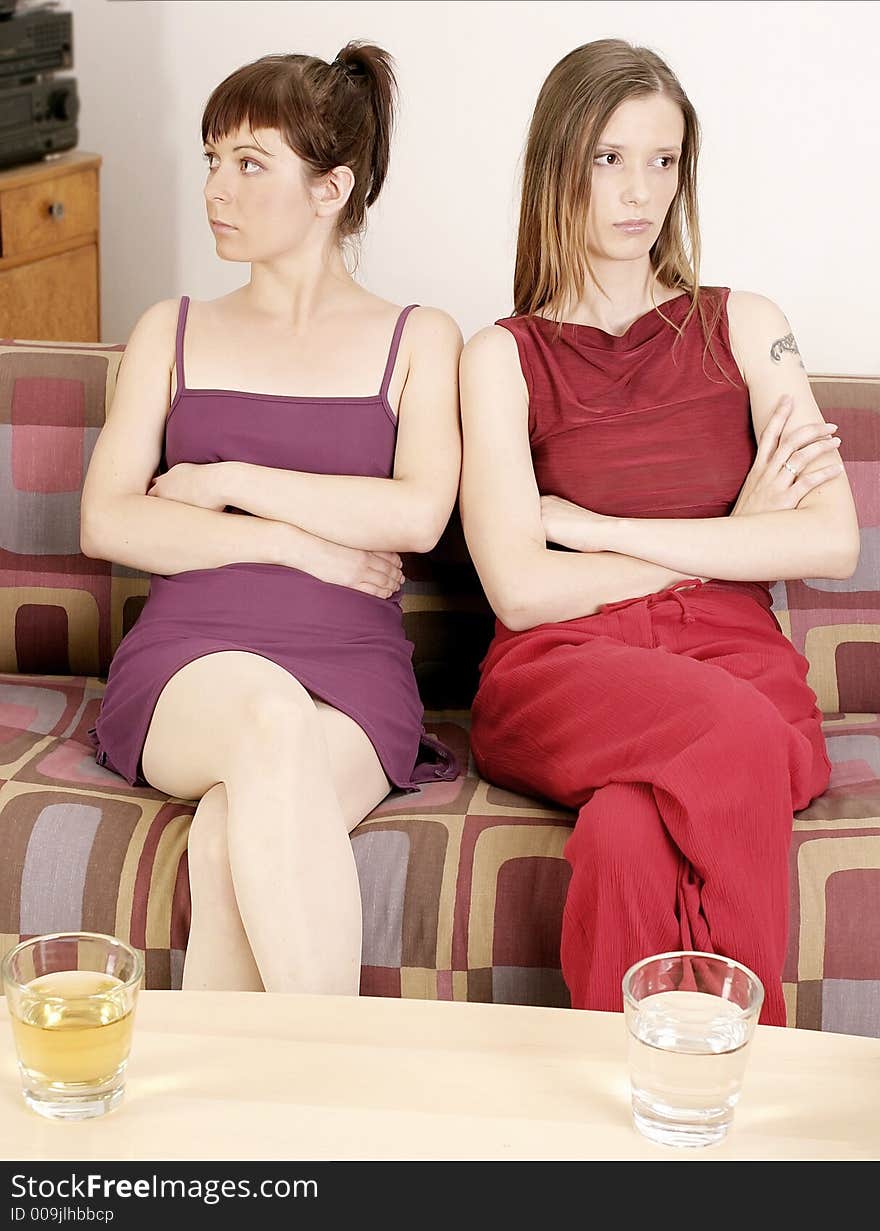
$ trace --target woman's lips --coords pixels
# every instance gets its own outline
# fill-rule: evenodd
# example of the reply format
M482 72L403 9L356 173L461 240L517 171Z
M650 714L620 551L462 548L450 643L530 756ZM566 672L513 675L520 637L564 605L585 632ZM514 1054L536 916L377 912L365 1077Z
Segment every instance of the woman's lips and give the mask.
M213 230L220 232L224 232L236 230L236 228L216 220L210 220L210 224Z
M628 234L639 234L650 228L651 224L648 220L647 222L625 222L614 224L615 228Z

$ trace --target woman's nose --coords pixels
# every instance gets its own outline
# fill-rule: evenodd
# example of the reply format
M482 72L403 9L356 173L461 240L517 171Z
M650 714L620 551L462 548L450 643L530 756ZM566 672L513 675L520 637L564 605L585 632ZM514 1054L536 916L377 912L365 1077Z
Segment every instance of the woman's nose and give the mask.
M646 181L644 177L639 175L631 178L624 194L624 202L642 202L649 199L649 194Z
M205 183L204 193L207 200L228 200L230 197L230 187L228 179L222 168L217 168L210 176Z

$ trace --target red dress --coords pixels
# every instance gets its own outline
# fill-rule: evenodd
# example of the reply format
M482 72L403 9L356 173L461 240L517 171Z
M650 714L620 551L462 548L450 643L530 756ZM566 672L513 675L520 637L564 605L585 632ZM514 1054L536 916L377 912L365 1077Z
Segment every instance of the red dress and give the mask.
M579 811L565 854L573 869L563 916L561 967L575 1007L621 1010L621 978L628 965L649 954L684 948L722 953L748 965L765 983L762 1023L785 1024L781 979L788 923L788 855L793 813L825 790L830 772L815 695L806 684L807 661L784 636L770 608L770 583L691 580L642 598L607 604L593 615L513 632L499 623L483 664L472 716L472 748L481 775L508 789L546 796ZM566 324L558 340L553 323L534 316L497 321L515 337L529 394L529 434L538 489L606 515L645 517L717 517L729 515L756 452L749 397L731 352L726 311L729 288L700 288L709 304L720 296L722 311L711 344L733 385L717 369L695 313L673 352L676 331L653 309L618 337L592 326ZM691 302L685 293L660 307L680 327Z

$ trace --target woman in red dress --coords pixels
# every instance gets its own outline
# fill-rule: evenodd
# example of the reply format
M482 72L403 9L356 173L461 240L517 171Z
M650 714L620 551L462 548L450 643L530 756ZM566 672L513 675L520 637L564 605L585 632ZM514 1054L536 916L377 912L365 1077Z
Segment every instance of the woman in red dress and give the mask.
M565 853L573 870L563 916L561 962L573 1007L621 1009L620 978L629 964L648 954L684 948L723 953L749 965L765 983L764 1023L785 1023L781 978L787 934L788 855L793 813L825 790L830 773L815 696L806 684L807 662L784 636L771 610L770 579L851 576L859 557L858 521L831 424L822 422L788 319L774 302L759 294L700 285L696 188L699 127L693 107L673 73L655 53L619 40L601 40L573 50L553 69L540 91L526 148L512 315L476 333L461 361L464 454L461 503L467 542L498 621L473 708L472 747L480 773L500 786L555 799L579 813Z

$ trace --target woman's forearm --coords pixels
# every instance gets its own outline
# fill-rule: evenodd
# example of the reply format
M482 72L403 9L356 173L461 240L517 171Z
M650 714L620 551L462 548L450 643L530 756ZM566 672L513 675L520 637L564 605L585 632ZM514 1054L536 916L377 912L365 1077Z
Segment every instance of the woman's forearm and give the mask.
M226 503L261 517L289 523L321 537L350 547L378 551L400 551L423 552L434 546L443 528L423 487L405 480L289 471L237 462L220 463L219 488Z
M603 604L648 595L682 580L700 574L684 573L642 560L610 552L582 553L552 550L535 546L527 551L517 564L516 575L521 578L521 585L510 585L507 593L493 605L501 622L514 631L521 631L543 623L558 622L594 615Z
M643 559L668 568L721 579L751 581L796 579L814 577L843 578L850 576L855 567L858 551L857 538L830 519L824 510L814 507L726 517L689 519L607 518L599 528L599 548Z
M220 512L144 495L130 494L108 500L89 512L83 511L81 542L84 553L93 558L109 560L150 573L166 575L242 562L285 564L296 567L298 546L305 549L309 535L285 524L244 515Z

